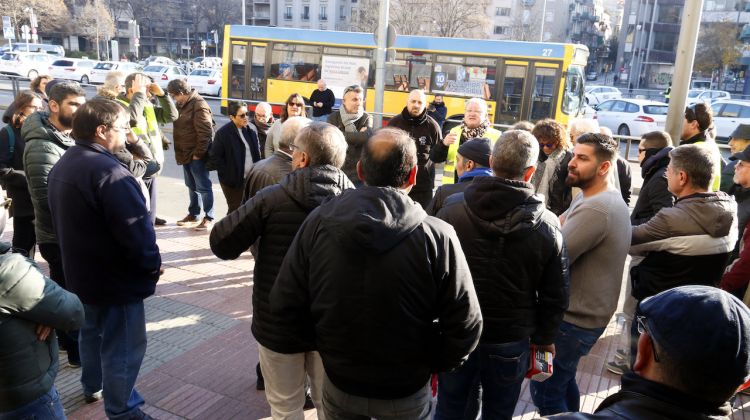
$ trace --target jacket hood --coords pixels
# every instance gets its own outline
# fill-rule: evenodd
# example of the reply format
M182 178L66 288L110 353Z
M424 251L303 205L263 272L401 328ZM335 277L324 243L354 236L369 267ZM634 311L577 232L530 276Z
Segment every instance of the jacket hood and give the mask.
M404 107L401 113L402 118L407 122L412 125L419 125L423 124L426 120L428 116L426 107L421 114L415 117L410 114L407 107Z
M539 223L545 208L543 199L535 194L533 186L529 183L504 179L495 177L476 177L463 193L468 208L475 218L479 219L483 229L503 234L530 229Z
M179 105L175 104L176 105L178 109L183 109L188 106L191 102L193 102L199 98L199 96L198 92L194 89L192 89L188 95L188 97L185 101L182 106L177 106Z
M669 146L659 150L659 151L652 155L648 157L643 161L641 165L641 169L642 177L644 178L651 173L659 169L668 165L670 160L669 153L675 148Z
M354 188L348 177L339 169L329 165L323 165L321 166L307 167L291 172L282 179L280 183L281 188L297 203L301 206L308 212L314 209L333 196L340 195L344 190Z
M713 237L720 237L728 235L732 226L733 222L736 218L737 208L737 204L731 196L723 192L713 192L709 193L699 193L678 199L675 204L675 207L679 207L699 226L708 234Z
M420 205L399 190L389 187L378 187L364 186L359 188L345 191L340 197L325 204L320 207L320 215L323 225L341 242L353 247L363 248L371 252L381 254L393 248L411 233L416 227L420 225L427 215Z
M62 148L67 149L75 144L73 139L69 136L56 129L49 120L49 113L45 112L36 112L29 116L24 123L22 130L22 135L26 141L39 140L50 141L56 143Z

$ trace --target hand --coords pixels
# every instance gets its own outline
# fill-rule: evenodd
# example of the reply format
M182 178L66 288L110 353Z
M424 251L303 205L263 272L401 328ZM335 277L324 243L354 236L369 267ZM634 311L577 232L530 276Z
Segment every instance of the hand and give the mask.
M131 144L135 144L139 141L139 137L131 130L127 132L126 137L126 141Z
M139 92L146 94L148 87L149 89L150 80L148 77L142 74L135 74L132 84L132 88L134 93Z
M367 126L363 127L358 131L362 132L366 132L368 128Z
M555 353L555 345L553 344L549 344L551 345L536 345L536 348L540 351L551 352L553 355L554 357Z
M152 94L153 95L161 97L165 94L163 90L159 85L155 83L151 83L148 87L148 92Z
M42 325L41 324L36 326L36 334L39 341L45 341L51 332L52 332L52 328L48 326Z
M449 146L456 142L458 138L457 134L453 133L449 133L443 140L443 144L446 146Z

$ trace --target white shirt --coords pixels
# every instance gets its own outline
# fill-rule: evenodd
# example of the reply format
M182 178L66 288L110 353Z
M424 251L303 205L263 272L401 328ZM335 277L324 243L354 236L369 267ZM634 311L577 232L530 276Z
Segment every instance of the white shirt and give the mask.
M238 128L238 130L242 143L245 148L244 174L246 178L253 164L252 156L249 145L242 132L242 129Z

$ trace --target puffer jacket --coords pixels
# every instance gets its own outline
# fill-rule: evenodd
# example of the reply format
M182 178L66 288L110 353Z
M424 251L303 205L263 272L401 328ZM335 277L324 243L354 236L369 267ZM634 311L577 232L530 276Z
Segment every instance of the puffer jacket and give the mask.
M481 341L485 343L505 343L530 338L533 344L546 345L553 343L564 312L568 307L569 289L568 263L558 218L545 207L543 197L534 194L534 187L528 183L484 176L475 178L462 194L452 195L436 216L453 225L460 240L469 265L482 312L484 324Z
M58 370L58 345L54 332L43 341L38 340L35 330L38 325L44 325L66 331L78 329L84 322L84 314L83 307L79 299L73 294L64 290L42 274L32 261L18 254L4 253L0 258L0 344L0 413L17 409L44 395L54 383ZM8 244L2 244L2 252L7 252Z
M214 136L212 112L206 101L193 89L186 101L180 108L178 106L179 116L173 123L174 133L174 146L175 158L178 165L183 165L192 161L194 156L202 159L206 158Z
M315 344L300 337L285 336L280 326L289 321L282 316L271 313L269 306L269 294L274 284L283 259L302 223L310 212L330 197L338 195L353 186L342 171L330 165L302 168L290 173L278 184L263 189L237 210L216 223L210 234L210 246L215 255L223 259L235 259L259 239L254 271L252 332L261 345L279 353L298 353L313 350Z
M49 113L38 112L29 116L24 123L21 133L26 143L23 160L35 215L35 230L37 243L41 244L58 242L52 223L52 219L48 202L48 176L52 168L67 149L75 144L72 138L56 129L49 121Z

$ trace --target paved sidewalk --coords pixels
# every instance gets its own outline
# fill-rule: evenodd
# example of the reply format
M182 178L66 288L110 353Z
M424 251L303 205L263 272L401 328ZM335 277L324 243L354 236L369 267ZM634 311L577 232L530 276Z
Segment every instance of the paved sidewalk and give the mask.
M137 386L147 403L144 410L157 419L269 419L270 411L262 391L255 390L255 365L258 360L256 343L250 331L253 257L247 252L236 261L220 261L209 250L207 234L172 225L157 228L157 237L166 270L157 287L156 295L146 300L148 348ZM582 411L591 412L605 398L619 389L619 377L606 371L603 367L615 351L621 326L613 319L603 336L579 367L578 383L584 395L582 399ZM71 369L61 352L61 367L56 383L69 419L105 419L102 402L85 405L79 381L80 369ZM528 386L525 382L514 419L529 419L538 417L530 398ZM743 410L737 409L735 419L750 418L750 398L742 396ZM307 410L305 418L316 419L315 410ZM47 266L38 255L37 259L45 270Z

